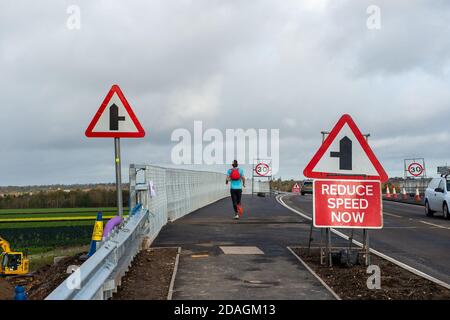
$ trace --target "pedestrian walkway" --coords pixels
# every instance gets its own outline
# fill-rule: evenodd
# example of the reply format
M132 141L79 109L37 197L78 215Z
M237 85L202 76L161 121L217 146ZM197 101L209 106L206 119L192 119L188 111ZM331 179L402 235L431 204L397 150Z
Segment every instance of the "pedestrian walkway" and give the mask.
M230 198L226 198L196 211L165 226L153 244L154 247L177 246L182 248L174 289L173 299L222 299L231 300L248 299L252 300L269 299L334 299L325 287L292 255L287 246L303 244L307 243L309 223L299 216L283 207L272 197L262 197L245 195L242 202L245 209L244 217L239 220L233 220L234 215Z

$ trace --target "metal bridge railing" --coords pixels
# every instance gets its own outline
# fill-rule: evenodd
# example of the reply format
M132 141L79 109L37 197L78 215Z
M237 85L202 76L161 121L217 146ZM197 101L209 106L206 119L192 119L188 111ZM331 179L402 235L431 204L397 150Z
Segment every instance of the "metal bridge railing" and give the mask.
M135 255L139 252L143 237L147 234L149 211L142 207L139 211L125 219L124 223L106 238L96 252L74 272L45 299L48 300L105 300L111 297L112 295Z

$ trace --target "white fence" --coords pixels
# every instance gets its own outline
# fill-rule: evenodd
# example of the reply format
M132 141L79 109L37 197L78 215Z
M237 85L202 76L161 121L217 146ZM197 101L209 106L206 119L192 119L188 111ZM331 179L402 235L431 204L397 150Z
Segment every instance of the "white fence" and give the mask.
M200 208L219 200L229 195L229 187L225 183L225 174L210 172L165 168L147 165L130 165L130 208L135 208L130 216L107 238L100 244L96 253L80 266L77 272L73 274L45 299L52 300L74 300L107 299L111 297L120 284L121 279L131 264L133 259L140 249L143 238L148 236L152 242L163 226L169 221L173 221ZM268 182L258 181L254 189L266 193L268 189ZM248 179L248 184L245 193L251 193L251 179Z
M166 168L150 165L130 165L130 186L131 208L138 202L142 203L144 207L154 214L154 224L155 229L152 235L156 237L157 231L168 221L173 221L189 213L225 197L229 196L229 185L225 184L226 175L221 173L213 172ZM268 181L255 181L254 192L270 192ZM251 194L252 186L252 179L247 179L247 184L243 194ZM153 196L149 189L153 185L154 191Z
M230 194L225 183L225 175L220 173L166 168L148 165L130 165L130 203L132 207L138 202L150 211L150 222L151 228L149 236L152 240L155 238L162 227L169 221L173 221L185 215L225 197ZM152 193L149 188L154 188Z

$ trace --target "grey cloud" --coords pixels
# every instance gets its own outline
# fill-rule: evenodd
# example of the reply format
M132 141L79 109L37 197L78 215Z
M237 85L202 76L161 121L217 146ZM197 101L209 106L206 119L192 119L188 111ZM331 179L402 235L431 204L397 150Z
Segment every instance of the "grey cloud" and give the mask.
M427 157L429 167L444 162L449 153L438 145L448 145L449 130L448 55L450 33L446 23L450 14L448 1L437 1L432 5L425 1L281 1L266 0L256 1L183 0L171 1L33 1L2 1L0 13L0 62L2 95L0 136L1 142L0 185L38 183L113 181L112 142L108 139L86 139L84 130L112 84L118 82L147 132L145 139L123 139L124 167L132 162L170 164L171 132L180 127L192 130L193 120L204 120L204 128L280 128L280 176L300 178L303 167L319 146L321 130L329 130L343 113L350 113L362 130L372 134L371 142L377 155L390 173L400 175L403 157L414 155ZM366 29L367 8L371 3L381 7L382 30L373 31ZM67 8L71 3L81 7L81 31L71 31L66 28Z

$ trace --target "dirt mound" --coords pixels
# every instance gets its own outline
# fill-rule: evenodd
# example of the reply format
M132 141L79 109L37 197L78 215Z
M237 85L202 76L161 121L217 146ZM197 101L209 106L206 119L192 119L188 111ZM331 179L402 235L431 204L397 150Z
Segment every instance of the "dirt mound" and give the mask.
M323 281L333 289L339 297L345 300L446 300L450 299L450 290L449 290L426 279L418 276L394 264L375 255L371 255L371 264L379 267L381 272L381 289L371 289L367 288L367 280L369 276L367 269L364 265L358 265L348 268L343 266L335 265L332 268L325 265L320 265L320 251L316 248L311 249L311 253L309 256L306 248L293 248L296 254L300 256L316 273Z
M12 300L14 297L14 286L7 281L7 280L0 278L0 300Z
M80 265L84 262L79 259L80 255L76 255L78 256L64 258L55 265L46 265L38 270L30 277L17 277L8 279L9 284L14 286L17 285L21 285L25 287L29 300L43 300L67 278L70 274L67 273L67 268L72 265Z
M118 288L118 292L113 296L112 300L166 300L167 298L176 259L178 252L178 248L152 248L140 251L135 258L130 269L122 280L122 285Z

